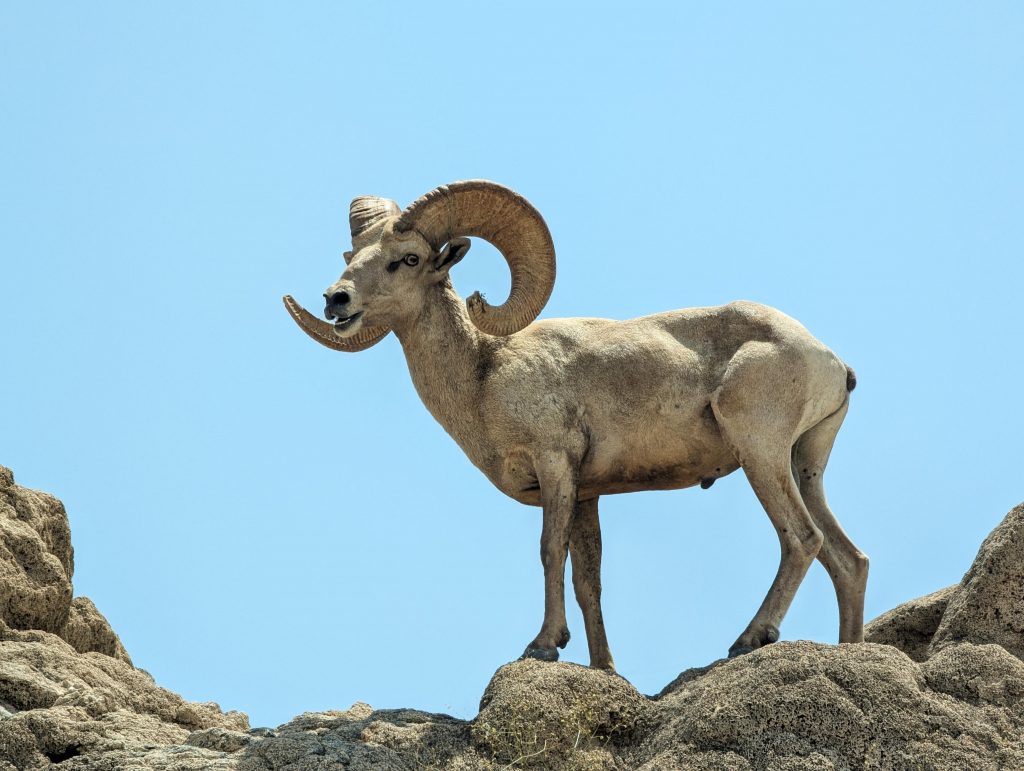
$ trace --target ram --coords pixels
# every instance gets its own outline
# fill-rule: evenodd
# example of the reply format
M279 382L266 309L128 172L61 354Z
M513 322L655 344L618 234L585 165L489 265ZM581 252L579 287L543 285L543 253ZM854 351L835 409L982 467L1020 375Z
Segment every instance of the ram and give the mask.
M796 321L772 308L750 302L671 311L626 321L580 318L535 320L550 296L556 274L552 239L543 218L521 195L493 182L470 180L437 187L402 211L392 200L365 196L354 199L349 212L353 246L343 276L326 290L325 323L286 295L285 306L304 332L330 349L353 352L369 348L393 330L402 345L416 390L429 411L497 488L520 503L543 507L541 543L545 598L543 624L523 655L553 662L569 640L564 601L565 562L571 554L573 584L586 626L591 667L614 669L601 612L599 497L614 493L710 486L716 479L742 468L778 534L782 550L779 570L760 608L728 652L732 657L778 640L780 624L814 558L827 569L837 592L840 642L861 642L868 561L846 535L827 505L821 478L855 383L854 372ZM450 282L449 270L467 255L470 236L484 238L500 251L511 269L511 293L503 305L491 306L476 292L463 304Z

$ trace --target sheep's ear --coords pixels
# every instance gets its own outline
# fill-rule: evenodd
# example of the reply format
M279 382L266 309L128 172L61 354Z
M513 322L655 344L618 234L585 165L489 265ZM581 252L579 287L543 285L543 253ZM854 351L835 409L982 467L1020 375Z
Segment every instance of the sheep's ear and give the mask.
M348 264L352 261L354 254L352 251L345 251L343 254L344 259L346 264Z
M470 248L470 242L469 238L459 237L450 240L443 248L436 258L434 258L433 265L435 271L447 273L449 269L463 258Z

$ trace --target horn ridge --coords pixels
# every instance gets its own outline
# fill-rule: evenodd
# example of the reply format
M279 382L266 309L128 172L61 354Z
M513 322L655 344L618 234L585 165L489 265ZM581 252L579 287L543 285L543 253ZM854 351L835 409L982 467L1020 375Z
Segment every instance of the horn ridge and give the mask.
M484 238L501 252L512 272L512 286L508 299L499 306L491 306L477 292L467 300L467 309L474 324L483 332L494 335L509 335L521 330L535 319L550 297L555 277L555 253L550 231L539 212L521 195L504 186L485 180L465 180L440 186L422 196L405 210L395 224L395 229L401 233L415 228L435 250L455 237L472 236Z
M343 338L335 334L333 325L319 319L311 314L289 295L285 295L282 299L290 315L300 328L310 337L319 343L331 349L346 352L358 352L369 348L377 343L391 331L387 326L369 326L361 329L351 337Z
M349 217L351 236L354 239L364 232L377 222L386 217L398 215L401 211L397 203L389 199L372 196L358 196L351 201L349 212Z

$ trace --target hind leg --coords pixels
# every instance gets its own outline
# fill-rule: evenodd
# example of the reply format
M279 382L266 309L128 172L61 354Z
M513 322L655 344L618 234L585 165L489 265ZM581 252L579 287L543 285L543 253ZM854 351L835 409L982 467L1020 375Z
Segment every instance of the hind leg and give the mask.
M801 394L785 387L771 391L768 387L777 380L779 371L788 365L787 372L792 372L801 363L781 361L776 348L766 344L749 344L732 362L721 386L712 398L712 408L724 439L734 454L775 529L780 543L781 556L778 571L757 613L730 649L730 658L778 640L780 625L823 541L823 535L809 513L792 472L792 447L797 437L806 401Z
M755 616L729 650L730 658L777 641L781 624L810 565L818 554L824 536L813 521L802 500L788 464L777 458L748 458L743 468L750 483L774 527L779 538L781 552L780 563L776 576Z
M823 543L823 535L808 512L791 471L788 442L780 441L779 449L771 453L758 454L755 448L743 448L742 439L737 446L746 476L774 527L780 542L781 556L778 571L759 609L747 627L729 650L729 656L733 657L778 640L781 623L793 600L797 590Z
M798 482L802 498L816 525L821 531L824 538L818 558L831 577L837 596L840 623L839 642L862 642L865 592L868 573L868 559L847 536L827 504L822 479L835 437L847 412L848 401L835 413L822 421L802 435L795 445L793 453L793 473Z

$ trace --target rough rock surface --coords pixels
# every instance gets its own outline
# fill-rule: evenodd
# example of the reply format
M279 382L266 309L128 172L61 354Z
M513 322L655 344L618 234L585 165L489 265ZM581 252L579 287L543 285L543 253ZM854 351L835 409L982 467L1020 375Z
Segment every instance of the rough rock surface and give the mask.
M81 654L60 638L47 632L14 630L0 625L0 700L11 714L0 721L0 758L4 758L2 747L14 755L16 768L45 767L48 761L114 749L159 744L181 744L193 730L217 727L238 730L248 729L246 716L240 713L222 713L216 704L193 704L156 685L146 673L112 657L95 652Z
M48 631L58 634L80 652L99 652L130 663L130 657L113 629L91 600L84 597L72 598L73 587L74 555L67 516L63 504L51 495L16 485L11 470L0 465L0 621L15 629Z
M649 701L621 676L569 663L546 663L530 659L507 664L497 671L483 695L479 713L473 722L471 733L473 743L481 753L503 764L551 766L556 760L564 764L572 757L576 765L600 768L611 761L610 748L628 743L641 733L645 716L651 707Z
M74 597L71 602L68 620L58 634L80 653L97 652L131 664L131 660L120 640L106 619L98 610L92 601L86 597Z
M991 653L973 646L954 659L929 662L928 672L892 646L870 644L831 646L807 642L781 642L716 667L661 697L655 704L655 728L635 756L639 768L692 768L783 769L1024 768L1024 719L1007 693L1016 693L1016 673L1004 689L971 686L982 672L995 684ZM928 688L930 677L944 685L940 691Z
M72 553L64 508L52 497L17 487L7 469L0 471L0 771L48 769L83 771L489 771L521 767L577 771L851 771L855 769L1024 769L1024 568L1024 506L1016 508L986 541L962 583L900 606L869 623L866 644L832 646L809 642L780 642L744 656L685 671L655 697L642 696L622 677L572 664L519 661L501 667L485 689L479 714L472 722L413 710L377 710L360 703L347 710L304 714L275 729L249 729L244 713L223 713L216 704L193 704L156 685L146 672L135 669L109 624L86 597L71 599Z
M932 654L949 645L964 641L998 644L1017 657L1024 658L1024 503L1014 508L984 541L972 566L964 576L957 591L952 595L930 647Z
M17 629L37 629L53 632L59 631L67 621L72 594L73 553L68 522L62 503L52 496L16 485L10 470L0 465L0 620Z
M865 641L870 642L891 645L898 648L915 661L922 662L928 657L929 647L936 632L951 597L959 589L959 585L953 585L924 596L908 601L877 617L865 626Z

